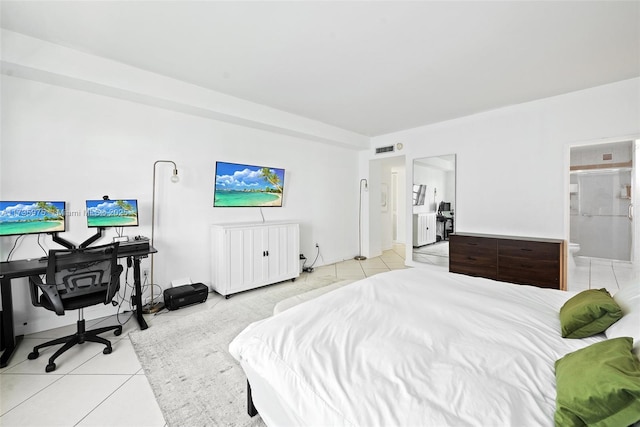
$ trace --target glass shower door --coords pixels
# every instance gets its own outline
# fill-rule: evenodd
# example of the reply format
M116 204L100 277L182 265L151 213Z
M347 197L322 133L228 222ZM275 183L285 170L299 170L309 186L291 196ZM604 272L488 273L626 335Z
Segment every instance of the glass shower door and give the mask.
M571 208L571 242L579 242L580 246L579 255L591 257L625 261L631 261L632 245L631 191L632 168L614 168L585 171L571 172L571 186L572 190L570 198Z

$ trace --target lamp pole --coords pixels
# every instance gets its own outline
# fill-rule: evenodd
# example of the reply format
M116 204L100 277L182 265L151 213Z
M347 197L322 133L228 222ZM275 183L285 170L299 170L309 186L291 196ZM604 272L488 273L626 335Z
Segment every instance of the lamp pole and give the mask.
M169 163L173 165L173 171L171 179L171 183L177 183L179 180L177 166L175 162L168 160L158 160L154 162L153 169L153 180L152 203L152 221L150 245L154 248L155 226L155 200L156 178L156 166L160 163ZM150 282L151 290L151 300L146 313L155 313L164 307L160 304L154 304L154 255L153 252L150 256L151 270Z
M361 244L362 244L361 235L361 230L362 208L362 194L363 182L366 190L368 186L367 180L364 178L360 180L359 197L359 228L358 232L359 240L359 251L358 255L353 258L356 260L366 260L366 257L362 255Z

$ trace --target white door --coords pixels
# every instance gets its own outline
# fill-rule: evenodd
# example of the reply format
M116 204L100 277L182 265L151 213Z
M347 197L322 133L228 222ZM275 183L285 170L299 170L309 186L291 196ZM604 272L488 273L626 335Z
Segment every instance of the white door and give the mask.
M266 254L264 249L268 244L265 238L266 232L263 228L239 228L227 230L228 248L229 276L228 280L229 286L229 293L238 292L252 287L265 281L267 275Z
M247 280L247 276L249 276L250 270L247 266L247 262L251 259L247 257L247 244L251 245L247 238L247 234L245 229L231 229L225 231L225 237L227 241L228 254L226 256L228 263L228 276L227 281L229 289L229 293L244 289L244 285Z
M392 242L398 242L398 229L399 231L398 222L399 218L398 217L398 172L392 172L391 177L391 192L390 196L391 200L392 229Z
M269 233L268 228L256 227L247 230L251 241L247 254L250 258L250 266L251 266L246 284L251 287L260 285L266 281L269 275L268 253L269 243Z
M296 226L288 224L288 225L273 226L268 228L268 254L267 258L268 268L268 278L270 282L285 280L295 275L299 270L299 259L297 239L298 239Z
M631 195L628 212L628 218L630 222L632 236L631 255L631 259L633 263L640 263L640 226L639 228L636 214L638 202L640 194L640 174L638 171L637 163L640 159L640 140L635 140L633 148L633 157L632 180L630 196Z

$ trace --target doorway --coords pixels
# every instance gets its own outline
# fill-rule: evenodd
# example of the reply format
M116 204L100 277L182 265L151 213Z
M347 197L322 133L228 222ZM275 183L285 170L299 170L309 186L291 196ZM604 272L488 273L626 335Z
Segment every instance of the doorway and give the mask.
M404 253L406 222L406 176L405 156L398 156L372 160L369 164L369 216L368 221L369 237L368 241L369 255L373 257L382 254L386 251L393 250L404 257Z
M577 260L601 259L614 261L631 262L638 251L634 248L633 193L637 186L633 184L636 179L634 156L637 144L633 141L623 141L603 144L571 147L570 152L570 255L575 258L569 261L570 265Z

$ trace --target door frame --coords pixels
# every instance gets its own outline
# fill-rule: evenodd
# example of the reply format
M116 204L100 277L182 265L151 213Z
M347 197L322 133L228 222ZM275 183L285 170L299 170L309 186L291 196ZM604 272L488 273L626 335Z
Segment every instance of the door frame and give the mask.
M572 148L581 147L585 147L593 145L602 145L619 143L627 141L633 141L632 156L632 187L631 204L633 213L634 205L638 205L638 200L640 200L640 173L637 166L637 162L640 158L639 152L640 148L640 134L633 134L624 136L578 141L573 141L566 144L565 149L564 175L565 179L564 191L565 195L565 239L567 243L567 250L570 239L571 220L570 205L570 157ZM630 262L635 265L640 264L640 226L638 226L635 216L631 223L631 249ZM567 252L566 256L571 256Z

